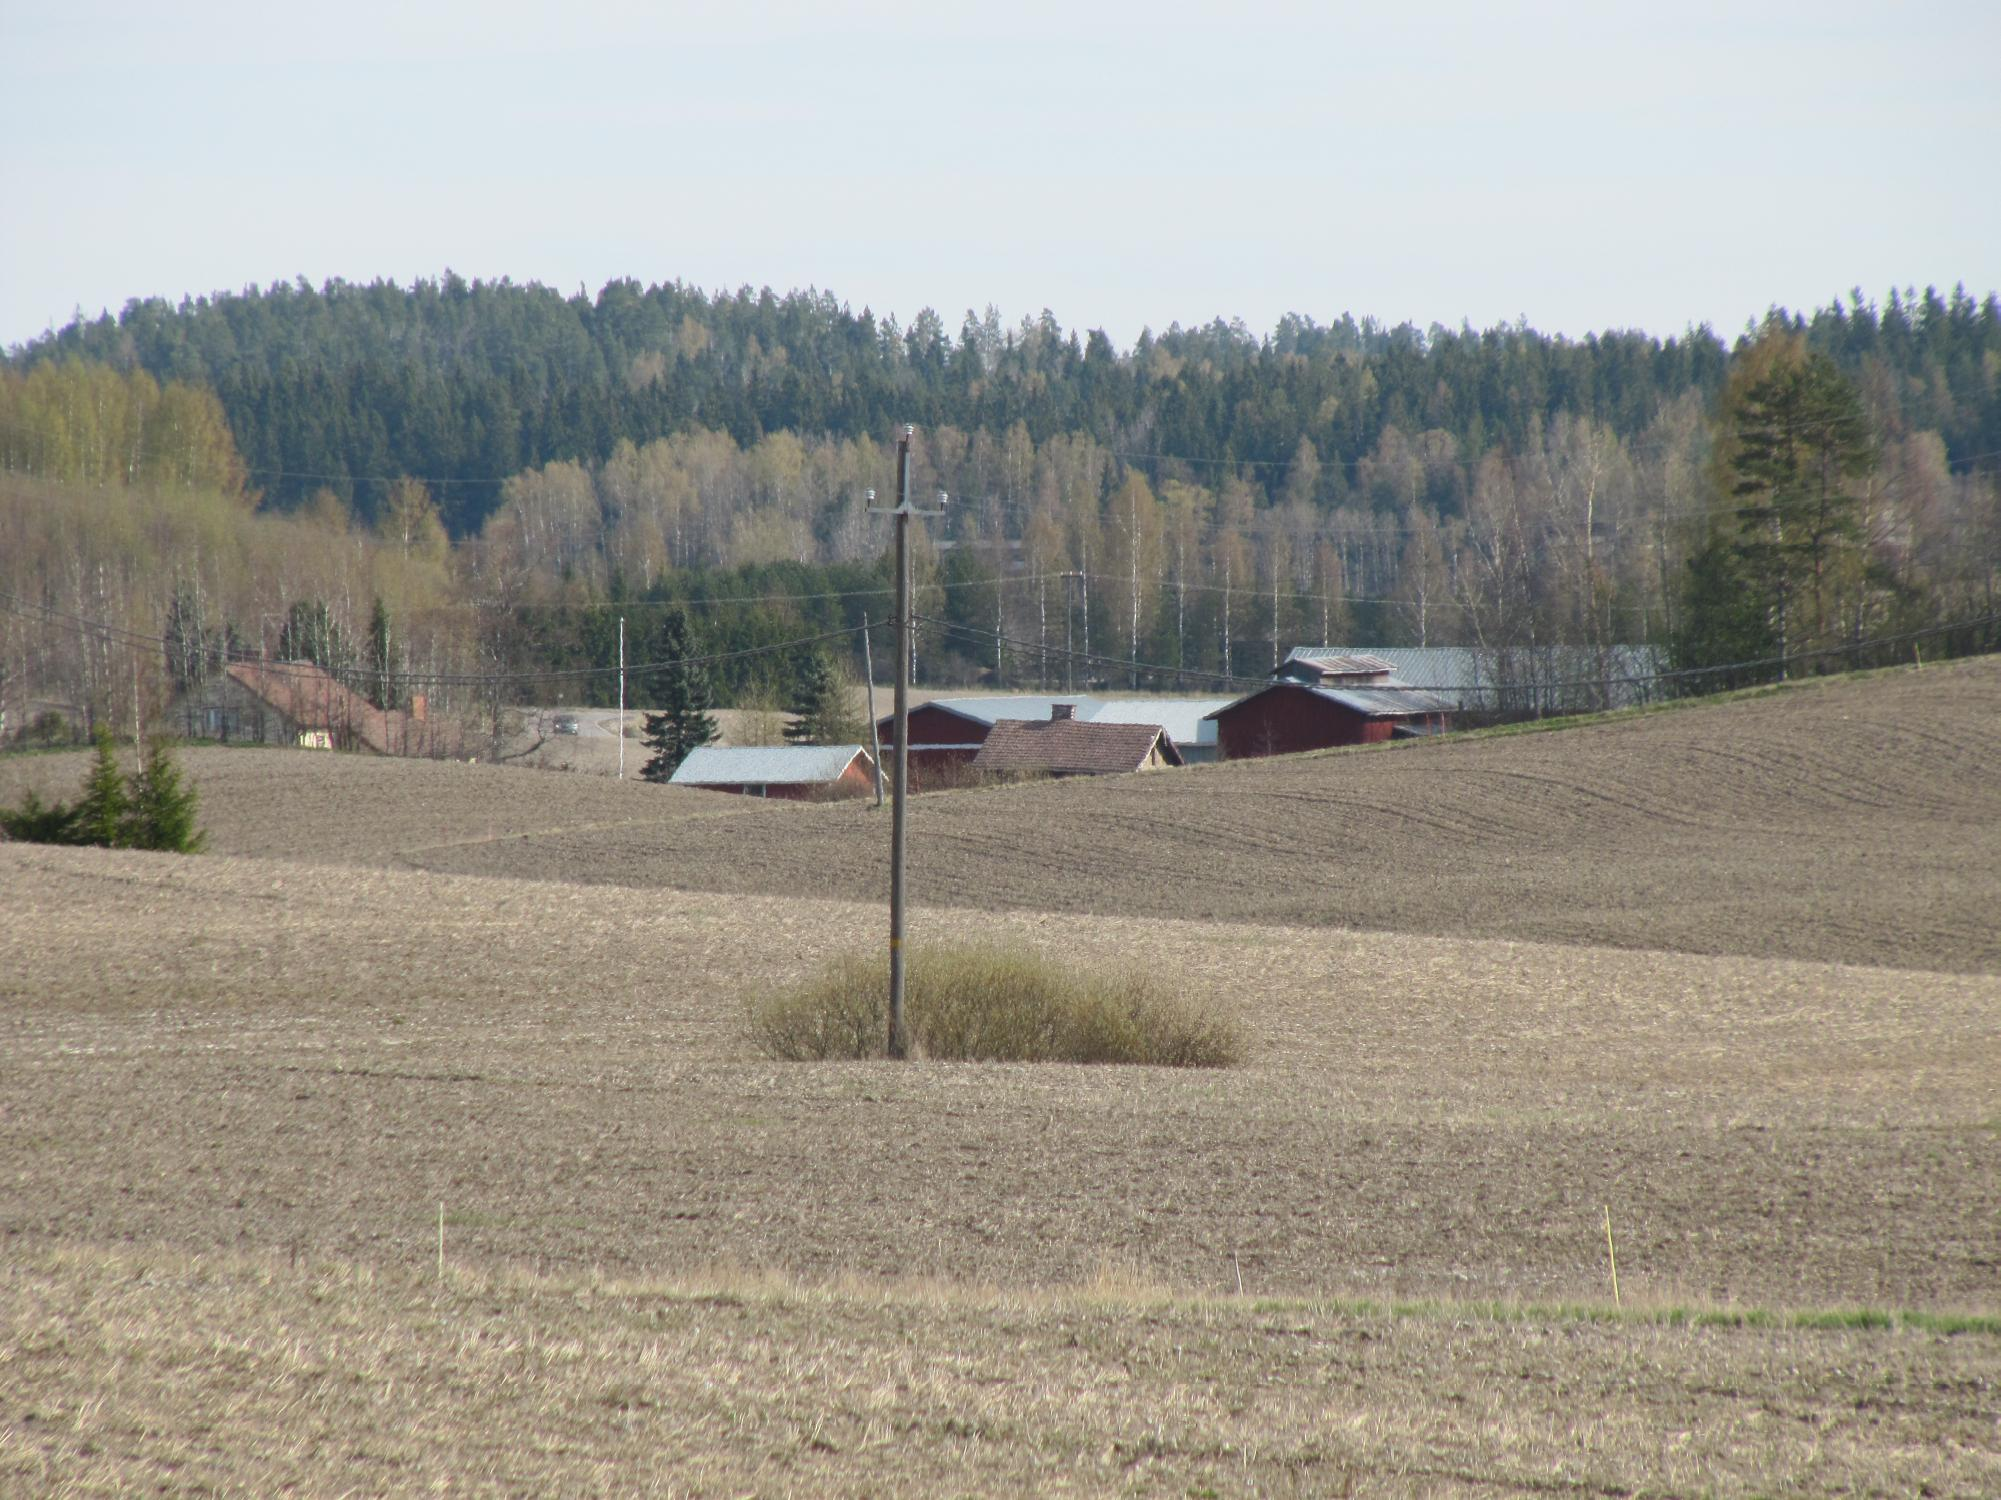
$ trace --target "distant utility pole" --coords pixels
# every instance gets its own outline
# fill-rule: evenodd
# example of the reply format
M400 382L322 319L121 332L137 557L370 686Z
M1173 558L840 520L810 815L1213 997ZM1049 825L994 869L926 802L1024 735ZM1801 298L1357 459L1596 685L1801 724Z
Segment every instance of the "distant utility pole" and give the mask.
M619 619L618 652L619 659L617 736L618 740L618 779L623 779L625 755L625 620L622 615Z
M909 485L909 447L915 428L906 424L899 440L897 458L897 504L885 508L874 505L875 491L867 492L870 512L895 515L897 670L894 694L894 762L892 822L888 1055L899 1060L907 1057L907 1036L904 1017L905 969L903 946L906 902L906 842L908 782L908 700L913 629L908 536L909 517L942 515L949 496L938 491L936 507L919 509L912 506Z

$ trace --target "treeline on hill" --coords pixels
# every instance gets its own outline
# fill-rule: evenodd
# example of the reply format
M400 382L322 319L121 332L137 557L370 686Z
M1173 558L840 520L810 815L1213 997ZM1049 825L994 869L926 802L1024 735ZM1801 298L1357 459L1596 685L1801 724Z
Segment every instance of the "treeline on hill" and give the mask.
M621 615L631 661L644 663L667 604L685 606L725 701L779 690L787 666L760 649L886 617L885 527L865 498L892 485L898 418L917 418L913 484L954 495L947 519L915 528L920 679L943 683L1188 687L1260 676L1294 643L1666 645L1682 666L1789 655L1994 616L2001 562L2001 317L1994 298L1899 298L1771 319L1729 351L1706 333L1666 343L1631 334L1573 343L1521 329L1456 334L1289 320L1264 341L1227 327L1163 334L1122 355L1038 321L1004 331L990 315L950 344L927 314L907 334L814 296L717 298L617 283L595 302L451 280L415 288L288 288L73 325L0 369L0 713L47 698L92 723L129 714L136 653L160 658L141 690L159 702L230 655L304 654L366 683L380 702L418 685L438 708L495 717L503 701L611 701ZM596 391L627 414L561 439L543 417ZM379 430L364 446L267 459L292 433ZM513 390L499 426L477 413L493 380ZM356 394L379 375L404 395ZM824 649L860 656L853 633Z
M411 286L285 283L190 301L131 301L118 315L78 320L17 352L16 367L73 358L214 390L256 484L276 508L295 508L323 485L373 521L395 475L429 477L452 535L476 532L512 474L556 461L602 462L617 446L707 429L749 449L769 433L878 439L904 422L1002 439L1019 424L1034 444L1080 432L1119 452L1167 453L1206 463L1286 465L1305 440L1322 463L1312 500L1329 507L1347 500L1352 467L1380 447L1387 431L1448 439L1462 462L1522 444L1559 415L1583 419L1631 442L1675 399L1692 392L1705 404L1720 390L1730 350L1707 328L1666 340L1620 331L1573 341L1519 326L1480 331L1287 316L1265 337L1232 322L1146 335L1122 354L1102 334L1063 330L1049 313L1008 327L994 310L966 315L956 336L928 309L906 329L819 292L706 294L692 287L613 281L592 297L449 276ZM1873 412L1902 430L1938 432L1950 461L2001 448L1995 361L2001 358L2001 303L1927 291L1892 293L1880 309L1856 294L1807 316L1773 315L1860 384Z

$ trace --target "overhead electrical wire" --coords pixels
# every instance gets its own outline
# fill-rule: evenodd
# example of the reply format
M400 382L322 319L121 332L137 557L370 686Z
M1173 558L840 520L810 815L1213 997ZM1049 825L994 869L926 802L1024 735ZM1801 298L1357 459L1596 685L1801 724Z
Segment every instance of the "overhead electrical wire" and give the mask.
M2001 613L1902 633L1768 657L1643 674L1607 674L1562 681L1483 685L1369 684L1367 690L1433 693L1540 692L1608 686L1638 686L1783 666L1887 646L1913 643L1940 635L2001 624ZM1200 677L1207 681L1271 683L1270 675L1256 677L1139 661L1055 647L1046 647L999 633L919 615L916 620L959 635L1012 646L1025 653L1088 661L1142 673ZM1512 648L1452 647L1447 649L1472 651L1489 650L1500 656ZM1588 654L1593 647L1564 645L1557 649ZM1400 648L1382 647L1393 652Z
M616 676L621 668L613 665L582 668L558 668L492 673L383 671L362 667L345 668L329 675L365 678L368 682L447 686L486 686L509 682L567 680ZM623 669L628 676L658 671L677 666L706 666L781 652L858 635L872 626L855 625L741 649L686 657L627 662ZM25 605L8 595L0 595L0 611L20 617L53 620L76 626L129 646L164 650L179 645L170 638L137 631L38 605ZM232 657L233 661L278 675L308 676L330 670L309 662L290 661L272 662L258 657Z

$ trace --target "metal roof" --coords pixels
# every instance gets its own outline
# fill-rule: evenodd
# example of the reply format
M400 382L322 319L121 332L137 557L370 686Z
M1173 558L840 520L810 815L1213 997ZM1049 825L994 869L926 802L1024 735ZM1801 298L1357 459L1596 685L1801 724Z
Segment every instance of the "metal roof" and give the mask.
M1374 718L1449 712L1456 706L1445 697L1418 689L1373 687L1337 688L1327 687L1311 687L1306 690L1356 712Z
M1138 698L1101 701L1088 716L1088 722L1107 724L1151 724L1161 726L1177 746L1215 745L1216 725L1206 716L1234 701L1227 697L1207 698Z
M1615 644L1602 649L1572 645L1541 645L1494 649L1466 647L1354 647L1298 648L1296 656L1311 651L1372 654L1393 665L1398 681L1448 695L1459 707L1476 708L1521 704L1529 699L1546 707L1565 705L1612 707L1645 701L1651 695L1649 679L1666 669L1665 652L1654 646Z
M990 727L1003 720L1048 721L1054 704L1073 704L1075 721L1111 724L1148 724L1163 727L1177 745L1214 745L1215 725L1204 722L1208 714L1234 700L1227 698L1149 698L1099 699L1087 695L1061 694L939 698L915 707L937 707ZM881 722L888 724L894 716L884 715Z
M1213 722L1225 711L1274 691L1285 690L1309 692L1371 719L1451 712L1456 705L1448 698L1418 689L1380 686L1343 688L1310 685L1291 680L1280 680L1227 703L1207 716Z
M1320 647L1294 647L1288 655L1285 665L1296 661L1308 664L1323 673L1331 675L1374 675L1394 671L1392 662L1374 654L1350 652L1344 648Z
M826 746L787 746L773 747L702 747L692 751L670 777L672 785L778 785L820 783L836 780L864 749L858 745Z

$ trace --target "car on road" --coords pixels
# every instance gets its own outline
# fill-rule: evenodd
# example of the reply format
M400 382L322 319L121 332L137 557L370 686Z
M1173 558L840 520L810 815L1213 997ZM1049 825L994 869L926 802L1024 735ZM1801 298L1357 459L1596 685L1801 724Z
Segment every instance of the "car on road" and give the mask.
M555 715L553 722L553 732L558 735L578 735L580 731L579 721L576 715L563 713Z

